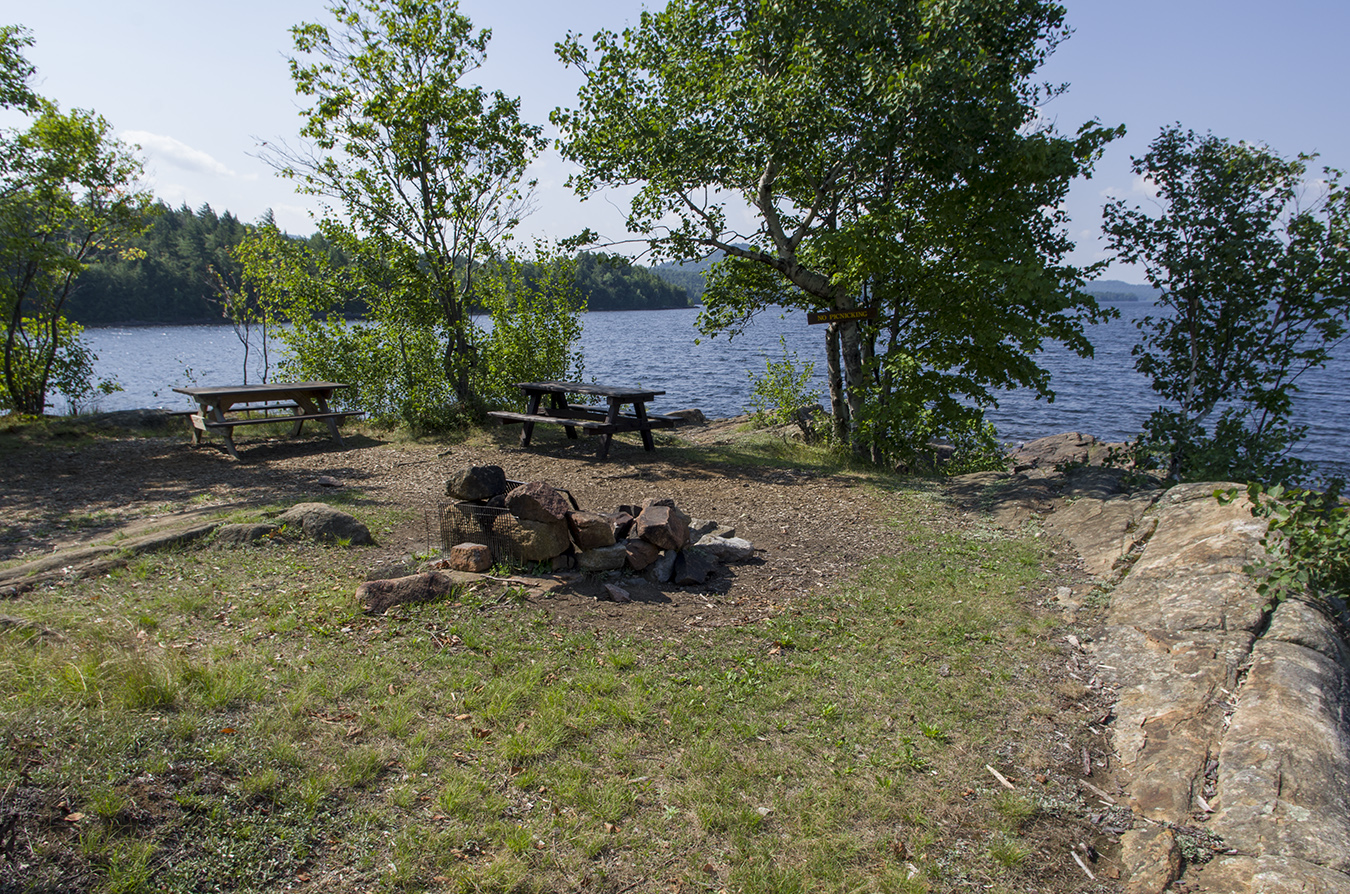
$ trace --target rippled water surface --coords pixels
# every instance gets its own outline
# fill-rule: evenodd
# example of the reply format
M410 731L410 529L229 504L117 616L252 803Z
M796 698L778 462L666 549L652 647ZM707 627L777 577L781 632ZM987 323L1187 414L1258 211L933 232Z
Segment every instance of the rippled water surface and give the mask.
M818 385L824 393L824 328L806 324L803 314L762 313L742 336L700 340L695 327L696 308L664 311L594 312L586 315L582 344L586 360L586 378L609 384L638 384L667 392L653 407L659 411L698 406L711 418L739 415L749 404L750 372L763 373L766 358L781 359L780 335L801 360L815 363ZM1132 439L1157 403L1145 379L1133 370L1130 351L1138 336L1130 317L1148 312L1148 304L1121 304L1122 318L1093 328L1090 334L1097 353L1089 362L1054 347L1042 356L1057 395L1054 402L1038 401L1020 391L1003 395L987 415L1005 440L1018 441L1065 431L1082 431L1106 440ZM91 328L85 333L98 358L97 373L116 378L126 389L102 401L104 410L155 406L188 409L188 399L172 392L173 385L237 383L242 380L243 348L230 326L211 325L156 328ZM1350 346L1346 346L1326 369L1311 372L1303 379L1298 420L1310 428L1299 454L1343 474L1350 472L1350 425L1345 416L1345 395L1350 389ZM261 380L262 362L255 347L250 364L250 381Z

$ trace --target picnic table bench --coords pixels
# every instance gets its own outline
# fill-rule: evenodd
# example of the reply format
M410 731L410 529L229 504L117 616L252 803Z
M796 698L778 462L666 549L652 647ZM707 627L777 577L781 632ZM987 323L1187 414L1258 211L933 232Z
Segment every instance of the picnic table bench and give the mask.
M673 428L685 421L681 417L647 412L645 403L666 392L659 390L558 381L517 383L527 398L527 412L493 411L488 414L503 424L522 424L521 447L529 447L535 424L542 423L563 426L569 438L576 439L578 429L600 436L598 459L606 460L614 433L625 431L638 431L641 435L645 452L652 452L655 448L651 432L657 428ZM588 395L605 398L606 405L569 403L566 397L570 394ZM623 409L631 404L632 410Z
M189 414L194 445L202 444L206 431L218 430L231 457L239 459L233 438L233 430L238 426L283 423L294 423L292 437L299 436L306 421L324 422L334 441L344 447L336 422L347 417L365 415L360 411L331 411L328 402L335 391L351 387L347 384L328 382L297 382L291 383L173 388L175 392L186 394L198 403L198 411Z

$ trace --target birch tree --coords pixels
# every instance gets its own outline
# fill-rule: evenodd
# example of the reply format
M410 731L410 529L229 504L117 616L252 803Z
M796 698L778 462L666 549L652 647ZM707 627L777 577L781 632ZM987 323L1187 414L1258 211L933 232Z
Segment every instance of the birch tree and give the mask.
M872 309L876 321L831 323L826 334L836 435L879 458L942 429L978 425L979 409L1003 385L1029 386L1049 396L1049 381L1033 357L1047 338L1089 354L1082 326L1100 312L1082 289L1083 272L1063 263L1071 246L1055 208L1074 177L1089 173L1104 144L1120 132L1090 121L1072 137L1060 136L1036 117L1039 105L1062 89L1034 83L1033 75L1066 32L1063 7L1038 0L954 0L946 3L840 0L675 0L620 34L604 30L588 42L574 34L558 46L561 59L586 75L575 108L555 111L563 153L581 166L571 183L583 196L616 186L636 187L627 221L659 258L690 259L721 251L727 256L705 296L707 328L725 330L771 302L805 310ZM743 206L752 211L749 231L735 223Z

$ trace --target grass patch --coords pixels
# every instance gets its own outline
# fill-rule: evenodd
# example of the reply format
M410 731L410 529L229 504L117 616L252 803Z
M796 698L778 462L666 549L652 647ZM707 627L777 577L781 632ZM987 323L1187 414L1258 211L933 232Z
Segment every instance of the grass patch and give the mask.
M109 891L282 890L300 881L327 877L336 889L381 891L730 890L749 892L826 891L1024 890L1064 861L1038 855L1039 815L1031 795L1001 795L982 766L1035 766L1036 756L1013 747L1047 724L1033 676L1047 628L1027 610L1025 593L1044 577L1037 542L931 525L932 497L894 491L895 550L846 583L764 622L690 632L676 639L561 628L535 602L465 597L364 618L351 595L366 572L360 556L301 542L224 553L212 548L146 556L124 571L50 590L22 605L32 620L63 632L60 641L0 637L0 733L15 759L0 766L0 787L80 816L56 828L35 818L24 832L46 858L27 884Z

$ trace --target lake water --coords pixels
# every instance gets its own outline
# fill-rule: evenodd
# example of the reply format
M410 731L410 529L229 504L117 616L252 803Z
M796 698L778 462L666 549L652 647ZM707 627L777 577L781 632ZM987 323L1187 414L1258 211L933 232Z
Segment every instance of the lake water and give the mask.
M803 314L764 313L741 336L700 340L695 327L697 308L660 311L591 312L584 316L585 378L611 384L638 385L667 392L652 408L664 411L698 406L710 419L741 414L749 406L750 372L763 373L766 358L781 359L780 335L801 360L815 363L818 387L825 393L824 327L807 325ZM1041 358L1058 396L1054 402L1038 401L1022 391L1003 394L986 415L1004 440L1015 442L1067 431L1079 431L1112 441L1132 439L1157 403L1146 379L1134 371L1130 351L1139 334L1130 320L1151 310L1151 304L1118 304L1122 318L1094 327L1090 333L1097 355L1088 362L1053 346ZM242 382L243 347L228 324L199 326L90 328L85 337L98 357L96 374L117 379L125 390L101 400L100 407L107 410L147 407L191 408L189 399L172 391L173 386ZM1350 345L1345 345L1327 369L1312 371L1302 380L1298 420L1310 428L1298 454L1337 474L1350 474L1350 423L1345 412L1345 395L1350 389ZM255 343L248 380L261 382L262 364Z

